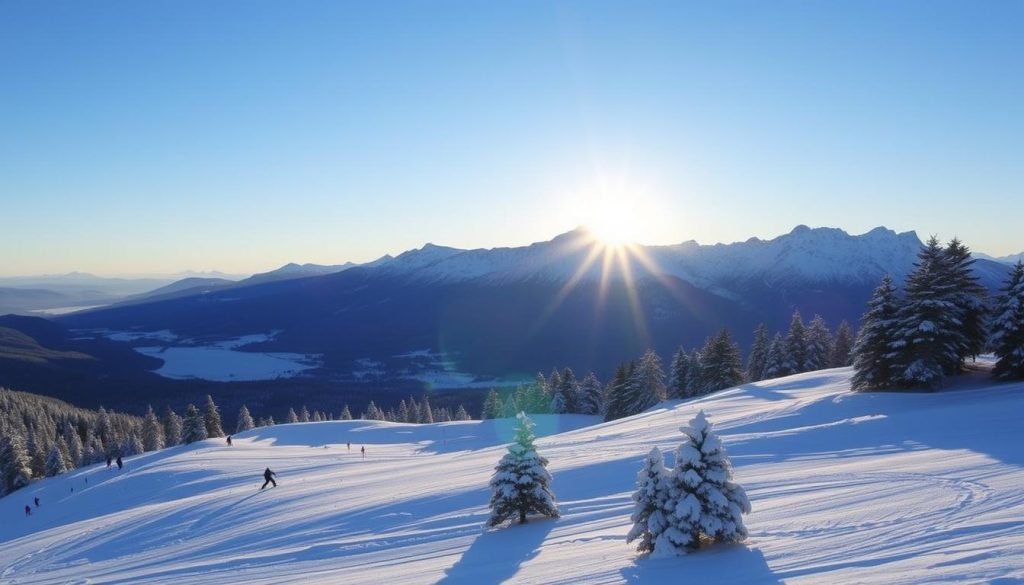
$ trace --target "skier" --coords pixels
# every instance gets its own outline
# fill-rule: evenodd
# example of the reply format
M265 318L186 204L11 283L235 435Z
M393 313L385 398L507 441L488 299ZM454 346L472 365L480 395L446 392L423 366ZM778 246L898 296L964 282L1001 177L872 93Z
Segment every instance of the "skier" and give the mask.
M119 456L116 458L116 462L117 466L120 471L123 467L123 462L121 456Z
M31 508L30 506L26 504L25 507L25 513L26 517L31 516Z
M38 497L35 497L34 500L35 507L38 508L40 504L40 501Z
M362 446L361 448L362 458L365 459L365 455L366 449L365 451L365 446Z
M276 487L276 482L273 478L277 474L271 470L268 466L263 473L265 480L264 484L260 488L261 490L265 488L268 483L269 483Z
M351 444L350 442L346 442L348 451L351 451Z
M232 439L231 435L228 435L226 439L226 442L228 446L232 446Z
M106 464L107 468L110 468L112 463L112 458L109 456L107 456L106 460Z

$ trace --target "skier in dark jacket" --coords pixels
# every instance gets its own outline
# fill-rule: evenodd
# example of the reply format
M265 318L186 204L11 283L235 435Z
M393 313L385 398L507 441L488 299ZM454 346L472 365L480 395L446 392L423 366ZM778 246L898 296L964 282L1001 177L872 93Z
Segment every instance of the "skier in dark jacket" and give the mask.
M116 462L117 466L120 471L123 467L123 462L121 456L119 456L116 458Z
M265 488L268 483L269 483L276 487L276 482L273 478L277 474L271 470L268 466L263 473L265 480L264 484L260 488L261 490Z
M38 497L35 497L34 500L35 507L38 508L40 504L40 501Z
M232 436L230 435L228 435L226 439L226 442L228 446L232 446Z
M106 460L106 464L107 468L110 468L112 463L112 458L109 456L107 456Z
M30 506L26 504L25 509L25 515L27 516L31 516L31 508Z

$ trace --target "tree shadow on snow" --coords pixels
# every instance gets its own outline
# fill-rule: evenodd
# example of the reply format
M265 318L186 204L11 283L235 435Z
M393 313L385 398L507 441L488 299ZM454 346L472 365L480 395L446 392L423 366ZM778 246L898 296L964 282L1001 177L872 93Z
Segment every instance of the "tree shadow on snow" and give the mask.
M553 519L533 517L525 525L515 524L481 533L453 566L445 570L445 577L438 583L448 585L462 584L498 583L514 577L522 565L537 556L545 539L557 522Z
M701 576L695 580L707 580L707 576L714 576L709 580L717 583L771 585L784 583L771 571L761 550L738 544L717 544L682 556L665 558L639 557L629 566L620 570L624 583L666 583L679 581L680 575Z

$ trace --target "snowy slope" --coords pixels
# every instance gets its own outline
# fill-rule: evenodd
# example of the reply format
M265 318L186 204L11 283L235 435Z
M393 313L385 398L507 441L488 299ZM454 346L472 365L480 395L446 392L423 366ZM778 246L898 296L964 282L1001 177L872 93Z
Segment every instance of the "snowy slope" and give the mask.
M0 501L0 582L9 585L35 583L604 583L643 582L802 583L1018 582L1024 575L1024 384L989 386L986 379L958 380L962 388L935 394L850 394L850 369L834 369L748 385L689 402L673 403L627 419L583 428L587 417L539 417L539 451L548 457L563 518L485 531L488 477L512 431L508 420L413 426L359 421L285 425L239 434L232 449L215 440L130 458L123 473L95 467L38 483ZM720 432L734 463L736 479L747 488L755 510L746 520L751 536L745 545L716 546L679 559L640 559L625 542L634 476L651 445L671 452L680 440L679 426L699 409L705 409ZM260 471L268 465L280 473L280 487L259 492ZM35 495L43 505L31 518L22 518L21 507ZM360 445L368 446L365 461L357 454Z

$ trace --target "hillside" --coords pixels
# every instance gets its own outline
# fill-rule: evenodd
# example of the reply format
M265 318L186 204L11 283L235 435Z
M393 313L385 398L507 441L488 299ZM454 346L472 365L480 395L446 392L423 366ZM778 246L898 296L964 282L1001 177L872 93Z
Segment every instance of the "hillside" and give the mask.
M0 527L0 578L8 584L53 583L425 583L576 583L667 582L685 573L688 579L744 583L800 582L973 582L1024 579L1024 431L1018 417L1024 406L1024 383L990 386L982 375L957 380L956 388L935 394L849 394L850 369L834 369L752 384L688 402L673 402L631 418L583 428L587 417L538 417L539 451L549 459L563 518L485 531L488 477L511 431L508 420L414 426L360 421L285 425L239 434L232 449L215 440L129 458L122 473L95 466L41 482L0 501L6 522ZM746 519L751 536L744 546L717 546L679 559L640 559L625 542L633 481L643 455L655 444L671 452L680 440L679 426L700 408L710 415L732 456L737 480L747 488L755 511ZM259 492L260 473L267 465L279 473L279 487ZM21 507L37 495L43 504L30 518L22 518ZM357 452L366 444L366 460Z

